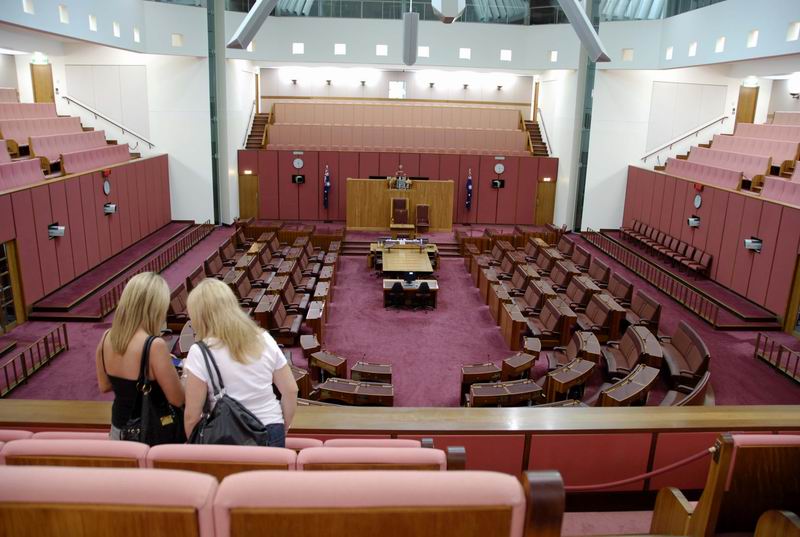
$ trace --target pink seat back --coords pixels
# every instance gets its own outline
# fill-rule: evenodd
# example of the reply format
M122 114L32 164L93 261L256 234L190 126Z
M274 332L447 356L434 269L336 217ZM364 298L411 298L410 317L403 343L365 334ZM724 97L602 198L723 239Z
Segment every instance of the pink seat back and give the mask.
M325 447L303 449L297 457L297 470L309 469L313 470L324 469L402 469L402 467L431 470L438 468L443 471L447 469L447 464L445 452L439 449L399 447Z
M7 163L11 162L11 158L8 149L6 140L0 140L0 164Z
M785 161L792 161L797 158L800 147L800 143L791 141L765 139L734 136L715 135L713 139L712 149L752 155L766 156L771 157L773 165L780 165Z
M154 537L214 536L213 503L217 490L217 481L209 476L196 473L166 470L45 467L8 467L0 467L0 507L10 515L0 521L26 520L28 535L114 535L122 525L134 524L138 521L157 520L158 523L147 525L147 536ZM0 534L11 535L9 527L0 527Z
M79 117L47 117L45 118L0 120L0 133L4 139L8 139L15 140L18 145L27 145L28 139L32 136L45 136L58 134L79 133L83 131Z
M336 439L325 440L324 447L393 447L400 448L404 447L421 448L421 441L409 439L350 439L342 438Z
M739 123L736 127L735 136L740 136L754 138L761 138L775 140L782 140L796 142L800 142L800 125L781 125L759 124Z
M0 103L14 103L18 102L18 94L16 88L12 88L2 87L0 90Z
M65 174L70 174L81 173L130 160L129 148L127 144L122 144L118 145L108 145L104 147L69 153L62 153L62 169Z
M742 173L734 170L725 169L672 158L668 158L666 165L666 173L694 181L706 183L711 185L729 189L738 190L741 183Z
M770 172L771 161L771 157L767 156L751 155L733 152L711 149L696 146L691 149L688 160L692 162L738 171L743 173L744 177L751 178L757 175L764 175Z
M9 442L13 440L28 439L32 437L33 433L29 431L24 430L4 429L0 429L0 441L5 442Z
M7 102L0 102L0 119L27 119L34 118L57 117L56 107L54 103L29 103Z
M148 446L137 442L97 440L53 439L48 440L24 439L7 442L0 453L0 458L10 465L31 464L48 466L53 465L60 466L145 467L145 462Z
M308 448L313 447L323 447L323 441L317 439L311 438L304 438L288 436L285 441L285 445L287 449L291 449L297 451Z
M265 525L267 520L278 520L282 527L290 528L299 522L299 517L326 517L324 523L327 528L328 518L357 516L355 512L374 514L360 520L361 535L379 535L387 522L379 515L402 509L424 508L424 515L436 521L441 512L438 508L452 515L454 509L462 509L466 512L500 507L509 509L508 537L522 537L525 519L525 496L518 480L510 475L490 472L426 472L422 471L370 472L331 471L327 472L250 472L237 474L225 479L219 488L215 501L214 516L217 537L238 537L244 533L232 533L231 528L236 527L239 514L244 510L251 523L259 523L251 518L263 515ZM447 526L439 535L454 536L466 530ZM339 524L340 529L328 535L347 535L349 524Z
M41 161L37 158L22 160L0 164L0 191L17 188L43 181L45 179L41 165Z
M46 431L33 434L32 438L39 440L69 439L78 440L109 440L109 432L67 431Z
M285 448L254 446L221 445L166 444L152 447L147 453L146 464L148 468L178 469L196 471L212 475L219 479L240 471L261 470L295 470L297 454L294 450Z
M772 123L774 125L800 125L800 112L786 111L777 111L774 115Z
M29 145L32 155L39 157L45 157L51 162L59 161L61 153L71 153L96 148L101 148L107 145L106 139L104 130L98 131L90 131L78 133L51 135L52 136L31 136L29 139Z

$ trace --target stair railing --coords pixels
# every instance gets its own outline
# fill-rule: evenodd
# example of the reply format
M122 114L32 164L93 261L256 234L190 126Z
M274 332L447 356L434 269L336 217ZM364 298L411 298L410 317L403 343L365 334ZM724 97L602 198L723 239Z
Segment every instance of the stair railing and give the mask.
M246 148L248 136L252 129L255 117L256 109L256 100L254 99L252 103L247 126L245 130L244 137L242 145L242 148Z
M656 166L662 165L661 158L664 151L672 150L676 146L684 146L681 143L693 136L696 138L702 133L713 127L722 127L727 119L732 119L732 116L726 115L722 115L698 127L694 128L662 145L650 151L639 159L643 162L647 162L648 158L656 156Z
M522 112L520 110L519 114L520 118L520 127L525 133L527 137L527 150L533 155L534 150L531 136L524 119Z
M552 155L553 153L546 127L545 120L543 113L541 108L537 108L537 112L538 122L541 128L540 130L546 147L548 152L548 155Z
M129 135L143 142L148 145L150 149L155 149L155 144L141 135L121 124L104 115L100 112L82 102L67 95L62 95L62 98L69 104L74 105L84 110L93 115L95 119L100 119L109 124L120 129L122 135ZM135 150L138 146L138 141L135 146L130 147L131 150Z

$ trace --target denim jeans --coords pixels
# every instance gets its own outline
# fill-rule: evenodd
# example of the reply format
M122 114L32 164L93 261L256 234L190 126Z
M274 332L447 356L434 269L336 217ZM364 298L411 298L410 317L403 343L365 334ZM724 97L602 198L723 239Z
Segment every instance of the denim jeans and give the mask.
M274 423L266 426L268 438L267 447L285 447L285 439L286 437L284 425L283 423Z

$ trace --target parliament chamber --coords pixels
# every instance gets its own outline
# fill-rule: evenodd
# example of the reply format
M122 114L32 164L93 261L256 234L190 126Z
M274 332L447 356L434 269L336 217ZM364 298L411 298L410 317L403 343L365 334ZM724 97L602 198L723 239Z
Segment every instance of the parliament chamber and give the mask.
M147 536L328 535L559 537L585 535L800 536L800 5L791 0L624 0L488 2L281 2L225 0L133 0L129 2L23 0L4 3L0 20L0 535ZM111 410L121 399L103 388L106 331L124 321L124 291L146 273L160 274L170 293L160 337L178 374L190 372L191 354L213 338L192 302L211 283L233 297L229 311L269 335L277 359L297 386L296 413L278 376L253 390L276 401L285 438L276 444L205 443L200 434L182 443L125 441ZM189 420L192 377L179 385L187 404L173 409ZM221 396L209 385L203 420Z

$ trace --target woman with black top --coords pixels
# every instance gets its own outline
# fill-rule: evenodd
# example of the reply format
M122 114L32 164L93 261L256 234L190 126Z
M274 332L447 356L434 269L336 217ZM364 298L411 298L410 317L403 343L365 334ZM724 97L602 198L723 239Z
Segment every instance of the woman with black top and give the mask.
M132 417L138 417L140 410L137 406L137 384L144 345L150 336L158 336L165 325L170 293L166 281L157 274L148 272L134 276L125 287L115 313L111 329L105 332L96 352L96 369L99 388L102 394L113 390L115 397L112 407L112 425L109 438L116 440L120 439L120 431ZM181 407L184 403L184 390L173 364L165 342L160 337L155 337L150 347L148 379L153 380L151 394L156 401L165 399L174 406Z

